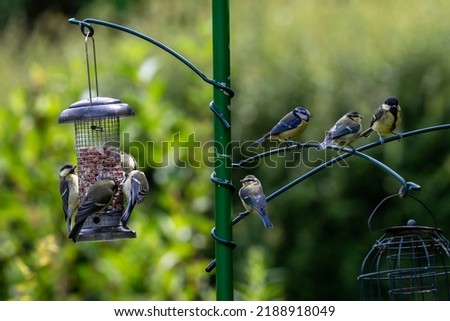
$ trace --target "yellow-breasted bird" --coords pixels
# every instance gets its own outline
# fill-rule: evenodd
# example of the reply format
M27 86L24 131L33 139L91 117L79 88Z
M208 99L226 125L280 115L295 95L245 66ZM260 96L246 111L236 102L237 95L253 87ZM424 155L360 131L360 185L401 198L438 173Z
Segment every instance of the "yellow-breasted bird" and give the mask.
M289 141L297 137L303 133L307 126L310 118L313 116L308 109L304 107L295 107L292 111L285 115L270 131L260 138L254 142L253 142L251 146L258 144L268 139L277 140L283 142Z
M372 132L376 131L379 137L380 144L383 144L385 142L381 135L387 135L392 133L398 135L393 131L400 125L401 121L401 108L398 99L395 97L388 97L377 109L373 115L371 121L369 128L362 132L360 136L369 137Z
M76 165L67 164L63 166L60 170L59 174L60 184L59 184L63 210L65 215L65 221L67 222L68 232L72 231L71 230L72 220L72 216L79 206L78 177L75 173Z
M75 217L75 224L68 237L72 239L74 243L77 241L83 225L87 218L91 215L101 211L105 209L110 204L117 189L116 183L112 180L108 179L99 180L92 184L89 188L86 196L82 204L81 204Z
M238 193L243 205L248 211L253 212L257 212L261 218L266 229L274 226L269 219L267 215L267 204L266 200L261 183L254 175L248 175L240 181L243 185L240 189Z
M149 191L149 185L145 175L142 171L134 170L129 173L129 174L123 185L123 194L127 203L127 206L121 217L122 226L126 226L132 211L133 211L135 205L142 202Z
M352 111L347 113L338 120L334 125L326 134L324 141L318 145L317 149L320 150L325 148L329 146L333 143L342 146L349 145L353 142L359 137L362 130L361 120L363 116L357 112Z

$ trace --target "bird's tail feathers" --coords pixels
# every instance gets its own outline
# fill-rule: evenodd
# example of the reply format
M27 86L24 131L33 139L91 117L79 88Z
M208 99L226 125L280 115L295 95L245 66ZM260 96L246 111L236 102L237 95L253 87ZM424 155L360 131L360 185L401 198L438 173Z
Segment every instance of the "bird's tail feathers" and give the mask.
M68 236L69 239L72 239L73 242L76 243L78 239L80 233L83 225L84 223L84 221L77 223L70 232Z
M369 127L369 128L364 131L360 134L361 137L365 137L368 138L371 134L373 131L373 129Z
M270 220L268 216L266 215L260 215L261 218L266 229L267 228L272 228L273 226L273 225Z
M262 136L262 137L254 141L249 147L252 147L258 145L263 142L266 138L266 136Z
M332 141L330 140L324 140L323 142L319 144L316 148L318 150L320 150L324 149L330 145Z
M253 142L250 146L251 147L259 144L263 142L269 138L270 138L271 134L270 132L269 132L265 134L260 138Z
M120 219L120 222L121 220L123 226L127 226L127 224L131 215L131 213L134 207L134 204L130 201L127 206L125 210Z

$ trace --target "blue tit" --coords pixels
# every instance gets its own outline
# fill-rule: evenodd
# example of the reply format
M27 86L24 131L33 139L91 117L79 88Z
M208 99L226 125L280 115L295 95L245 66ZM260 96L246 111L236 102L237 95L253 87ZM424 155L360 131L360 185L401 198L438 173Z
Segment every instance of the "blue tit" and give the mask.
M61 197L62 201L62 205L65 217L65 221L67 222L68 232L70 232L72 223L72 215L77 209L79 205L79 194L78 177L75 173L76 165L70 165L68 164L63 166L60 170L59 175L60 185L59 183Z
M359 137L362 130L361 120L363 116L356 112L348 112L336 122L332 128L327 132L324 141L316 147L319 150L323 149L329 146L333 143L342 146L349 145L353 142Z
M121 164L122 169L126 176L132 171L137 169L137 163L133 156L132 156L129 154L124 152L120 152Z
M373 115L371 121L369 128L362 132L360 136L369 137L372 132L376 131L379 137L379 140L383 145L384 141L381 135L387 135L392 133L398 135L393 131L400 125L401 121L401 108L398 99L395 97L388 97L377 109Z
M243 185L240 189L238 193L243 205L245 209L251 212L257 212L260 216L266 229L274 226L269 219L267 215L267 204L266 200L261 183L254 175L248 175L240 181Z
M91 215L102 211L107 208L109 204L110 204L117 189L117 185L114 181L109 179L99 180L92 184L89 188L86 196L82 204L81 204L75 217L75 224L68 237L72 239L74 243L77 241L83 225L87 218Z
M304 107L295 107L292 111L285 115L270 131L260 138L254 142L253 142L251 146L261 143L267 139L271 140L272 139L277 140L283 142L289 141L301 135L305 130L312 115L308 109Z
M124 196L127 203L127 207L121 217L121 221L123 226L127 225L129 218L133 209L136 204L142 203L145 197L149 191L149 185L145 175L142 171L134 170L129 173L129 174L123 185L122 191Z

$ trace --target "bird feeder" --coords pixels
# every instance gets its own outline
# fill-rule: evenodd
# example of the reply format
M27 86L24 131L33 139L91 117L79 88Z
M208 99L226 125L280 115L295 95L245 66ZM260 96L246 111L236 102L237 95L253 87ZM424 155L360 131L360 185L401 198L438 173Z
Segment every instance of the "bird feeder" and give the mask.
M124 209L122 190L119 184L124 179L124 173L121 166L120 147L120 118L134 115L133 111L128 104L124 103L117 99L105 97L96 97L79 101L71 105L60 114L59 123L74 123L79 187L79 193L81 204L90 186L99 179L113 179L119 187L110 205L103 211L90 216L85 222L80 233L78 241L103 241L119 239L135 238L137 233L121 225L120 218Z
M407 225L386 228L382 237L376 241L362 263L359 279L361 295L361 300L450 300L450 251L449 242L444 236L441 229L424 226L417 226L414 220L409 220Z

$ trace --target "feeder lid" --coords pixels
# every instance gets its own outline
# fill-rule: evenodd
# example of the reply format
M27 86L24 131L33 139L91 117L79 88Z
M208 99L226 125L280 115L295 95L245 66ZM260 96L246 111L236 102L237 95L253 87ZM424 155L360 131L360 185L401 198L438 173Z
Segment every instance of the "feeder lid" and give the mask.
M384 229L385 233L392 236L411 235L424 235L438 233L442 233L442 231L438 228L429 227L425 226L410 225L406 225L404 226L397 226L386 228Z
M65 109L61 114L59 118L59 123L64 123L96 118L113 117L117 116L122 117L133 116L135 113L128 104L124 103L117 99L106 97L96 97L91 100L88 98L71 104L68 109Z

